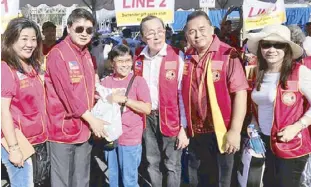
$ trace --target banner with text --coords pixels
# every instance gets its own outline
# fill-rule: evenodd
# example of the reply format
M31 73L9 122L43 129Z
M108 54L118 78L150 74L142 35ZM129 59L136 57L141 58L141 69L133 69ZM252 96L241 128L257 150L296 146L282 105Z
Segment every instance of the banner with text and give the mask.
M284 0L278 0L274 3L269 3L256 0L244 0L243 5L244 30L246 31L263 28L264 27L268 25L275 24L280 24L286 22L286 15L284 3Z
M156 16L160 18L166 23L173 23L174 21L174 12L175 0L114 0L114 1L117 23L118 26L126 26L139 25L142 19L148 15L152 15Z
M10 20L16 17L18 17L19 11L19 0L1 0L1 35L4 32L6 27Z

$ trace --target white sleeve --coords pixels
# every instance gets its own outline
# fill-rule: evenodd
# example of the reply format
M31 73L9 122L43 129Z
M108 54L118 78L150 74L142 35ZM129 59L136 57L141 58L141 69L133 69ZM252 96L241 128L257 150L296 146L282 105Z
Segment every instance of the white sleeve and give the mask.
M311 70L306 67L307 66L301 65L299 69L299 87L301 91L304 95L308 101L311 107L311 71ZM309 108L305 113L306 116L311 117L311 108L310 106Z
M182 79L184 67L184 55L182 51L179 51L179 63L178 80L178 97L179 103L180 115L180 119L181 125L184 129L185 128L187 127L187 123L185 111L182 95Z

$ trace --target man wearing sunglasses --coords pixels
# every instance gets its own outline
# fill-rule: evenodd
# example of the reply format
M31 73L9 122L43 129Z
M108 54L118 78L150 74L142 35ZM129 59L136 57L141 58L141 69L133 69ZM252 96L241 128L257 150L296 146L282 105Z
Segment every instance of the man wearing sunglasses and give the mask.
M67 25L68 36L51 50L47 58L47 68L45 78L47 99L47 112L50 122L48 126L51 157L51 183L52 187L89 187L90 159L91 146L88 141L91 134L90 128L96 136L101 137L105 136L104 126L106 122L96 118L89 112L94 105L95 79L95 74L91 56L86 46L90 42L92 35L95 21L91 13L84 9L78 8L73 11L68 18Z
M181 159L182 149L188 145L189 141L185 131L187 125L183 103L181 95L181 81L184 63L183 58L183 53L179 50L165 43L165 27L163 22L160 18L153 16L148 16L141 20L140 29L142 40L148 45L136 51L136 57L134 66L135 74L144 77L150 89L151 94L152 108L151 114L146 116L146 129L143 136L144 142L144 148L146 153L147 169L153 187L160 187L164 186L171 187L175 187L180 186L181 172ZM162 180L166 175L168 180Z

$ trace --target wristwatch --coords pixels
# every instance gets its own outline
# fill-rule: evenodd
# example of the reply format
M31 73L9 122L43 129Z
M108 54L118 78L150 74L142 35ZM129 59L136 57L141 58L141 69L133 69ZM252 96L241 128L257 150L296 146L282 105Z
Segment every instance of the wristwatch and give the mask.
M128 100L128 98L129 97L125 96L125 99L123 103L122 102L122 106L125 106Z

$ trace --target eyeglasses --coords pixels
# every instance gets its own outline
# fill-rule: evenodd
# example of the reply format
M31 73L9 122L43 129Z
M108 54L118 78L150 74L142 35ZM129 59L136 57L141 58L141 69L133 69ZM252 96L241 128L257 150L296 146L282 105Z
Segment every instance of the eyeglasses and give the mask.
M85 30L87 34L91 35L93 32L93 27L88 27L86 28L82 26L79 26L74 29L76 33L83 33L84 31Z
M118 64L128 64L132 63L132 59L128 59L124 60L114 60L112 61Z
M156 34L159 34L157 35L161 37L164 36L165 32L165 30L158 30L156 31L152 30L148 32L145 34L145 35L147 39L151 39L155 38Z
M261 48L266 49L268 49L272 47L276 49L284 49L285 48L287 44L285 43L270 43L264 42L260 44Z

